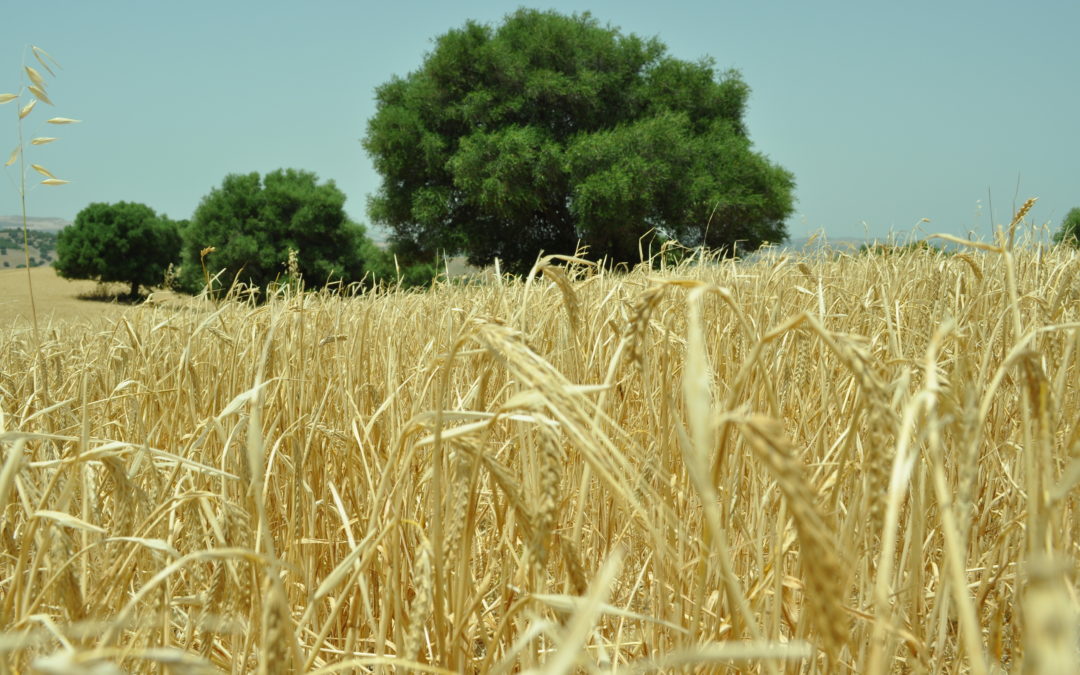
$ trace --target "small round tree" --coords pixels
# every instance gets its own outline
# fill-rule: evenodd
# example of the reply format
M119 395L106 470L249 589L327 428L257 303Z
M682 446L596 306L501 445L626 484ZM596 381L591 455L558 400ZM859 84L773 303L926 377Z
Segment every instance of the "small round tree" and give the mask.
M368 207L371 219L390 228L395 252L424 260L440 251L468 254L471 263L484 266L499 256L509 269L528 269L540 251L570 253L580 241L589 246L592 254L630 263L638 258L639 239L649 231L690 244L749 252L765 241L780 242L786 238L785 219L792 213L794 181L790 173L753 150L743 117L749 90L736 71L717 72L709 59L691 62L671 57L659 40L639 38L600 24L588 14L571 16L521 8L496 28L472 22L439 37L419 69L377 88L377 112L369 124L364 143L384 181Z
M177 224L158 214L144 204L128 202L91 204L78 213L73 224L59 232L57 243L57 259L54 265L59 276L72 279L91 279L104 282L124 282L130 284L130 295L137 298L140 286L160 285L169 265L179 261L180 241Z
M1069 243L1075 246L1080 246L1080 206L1072 209L1068 212L1063 220L1060 229L1053 236L1053 241L1058 244L1065 243Z
M203 199L182 233L184 262L181 277L183 288L194 292L205 285L203 264L212 275L224 269L224 278L264 288L285 274L290 251L294 251L297 270L309 283L322 284L331 281L361 281L365 273L364 250L371 250L363 227L350 221L344 210L345 195L330 181L319 184L315 174L301 170L287 169L274 171L261 178L258 173L229 175Z

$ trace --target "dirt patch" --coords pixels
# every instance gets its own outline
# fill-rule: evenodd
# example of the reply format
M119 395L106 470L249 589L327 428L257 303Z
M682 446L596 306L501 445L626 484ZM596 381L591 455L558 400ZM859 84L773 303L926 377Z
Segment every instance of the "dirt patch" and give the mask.
M60 278L51 266L31 267L30 278L40 326L76 320L118 316L131 306L108 301L83 299L78 296L102 295L102 290L97 282L89 281L73 281ZM0 325L15 327L29 327L31 323L31 303L26 269L0 269ZM106 292L127 289L126 285L108 285Z

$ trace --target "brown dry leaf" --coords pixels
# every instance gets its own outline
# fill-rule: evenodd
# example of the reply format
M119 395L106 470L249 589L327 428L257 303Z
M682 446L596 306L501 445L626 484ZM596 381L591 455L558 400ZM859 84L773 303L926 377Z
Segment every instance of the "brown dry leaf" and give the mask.
M4 166L11 166L15 162L19 155L21 149L17 146L11 153L11 154Z
M54 185L52 186L59 185L67 184L71 181L61 179L51 178L49 179L44 179L41 183L45 185Z
M32 46L31 48L34 54L35 58L50 74L55 76L55 74L45 60L46 58L58 67L60 67L58 62L53 57L43 50L36 46Z
M31 145L42 145L50 143L59 139L52 137L36 137L31 140Z
M56 178L53 174L46 169L40 165L36 164L31 164L32 168L39 173L49 178Z
M70 124L77 123L81 122L81 120L59 117L55 117L47 120L48 123L53 124Z
M38 71L33 68L29 66L24 66L27 73L33 84L40 88L44 88L45 85L44 80Z
M54 105L48 97L43 88L35 85L28 86L28 90L39 100L43 101L50 105Z
M19 112L18 119L23 119L30 113L37 103L37 99L31 99L31 101L24 106Z
M0 104L4 104L16 99L18 95L9 93L0 94Z

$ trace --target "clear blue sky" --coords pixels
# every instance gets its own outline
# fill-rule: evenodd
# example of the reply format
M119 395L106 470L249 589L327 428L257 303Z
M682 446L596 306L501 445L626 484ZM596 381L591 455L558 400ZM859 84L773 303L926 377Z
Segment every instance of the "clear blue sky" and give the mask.
M592 2L551 1L526 6L570 12L586 11L626 33L658 37L677 58L714 57L719 68L736 67L752 89L747 120L756 148L796 175L798 204L787 228L795 239L822 228L832 238L882 236L891 229L909 233L924 216L923 232L990 233L992 222L1007 221L1013 205L1029 196L1040 196L1033 218L1056 229L1066 212L1080 201L1080 2L1068 0L1021 3L1000 1L868 2L640 2L601 0ZM375 86L419 67L432 38L471 19L495 24L520 4L475 0L454 3L321 0L56 1L39 3L4 1L0 7L0 93L16 91L22 81L21 66L32 43L49 51L64 67L48 85L56 109L35 110L29 119L28 134L59 136L60 142L31 149L31 159L73 183L60 187L37 186L29 195L30 215L71 219L93 201L138 201L177 219L189 217L202 197L229 173L300 167L332 180L348 195L347 209L353 218L367 224L366 200L380 181L359 141L373 112ZM5 160L15 142L15 103L0 107L0 152ZM0 215L18 213L17 175L10 167L0 185ZM53 114L85 120L78 126L54 127L42 121Z

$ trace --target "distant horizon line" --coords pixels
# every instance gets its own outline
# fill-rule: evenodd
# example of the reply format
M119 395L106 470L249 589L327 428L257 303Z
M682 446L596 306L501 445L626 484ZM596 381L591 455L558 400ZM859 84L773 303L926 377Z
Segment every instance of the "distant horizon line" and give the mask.
M821 243L859 245L875 242L905 243L922 240L935 232L928 232L919 237L913 237L914 232L894 231L878 236L831 235L823 228L814 233L797 237L789 236L786 242L774 244L777 248L787 249L802 248L813 241L823 241ZM57 232L72 224L72 220L49 216L26 216L26 223L39 226L30 228L50 232ZM0 215L0 230L5 229L21 228L23 220L22 215ZM385 243L391 233L370 224L364 226L373 241ZM965 235L975 233L970 229Z

